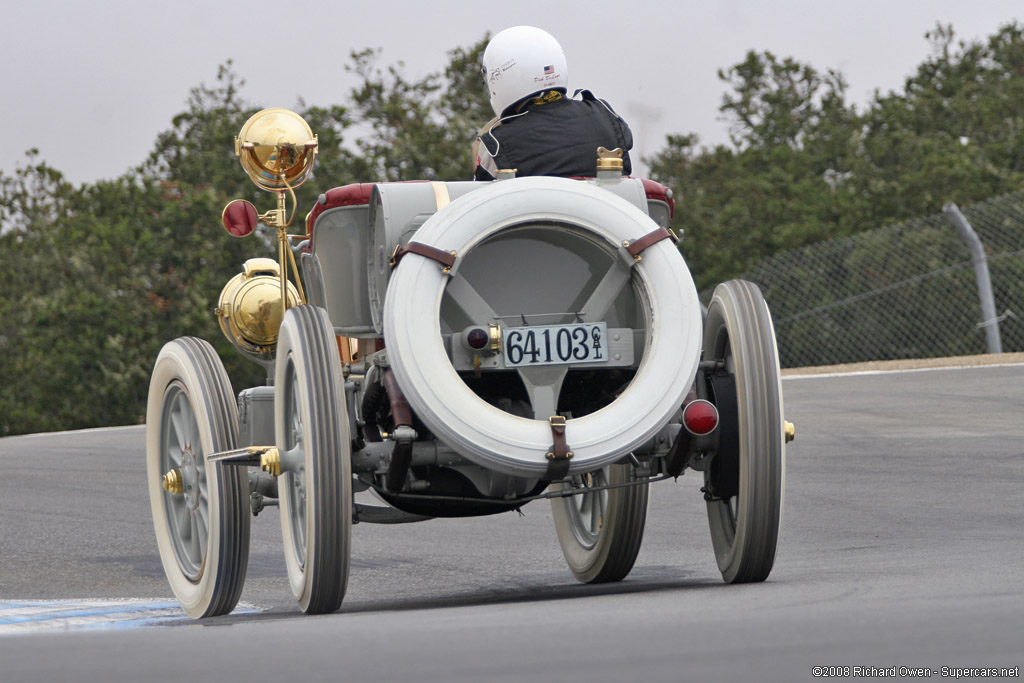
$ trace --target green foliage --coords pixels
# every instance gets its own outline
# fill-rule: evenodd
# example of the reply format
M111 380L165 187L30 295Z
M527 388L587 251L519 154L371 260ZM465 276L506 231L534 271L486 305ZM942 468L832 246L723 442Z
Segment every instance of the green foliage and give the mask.
M376 65L381 51L368 49L350 54L353 64L346 68L359 76L362 83L352 94L353 108L359 121L371 130L356 142L362 158L359 166L362 178L390 181L425 179L471 179L474 168L470 144L478 128L490 118L490 107L479 77L480 58L488 40L486 36L470 48L457 48L449 53L449 63L444 74L430 74L417 81L409 81L403 73L404 64L400 62L383 70Z
M727 83L732 90L724 95L720 111L731 121L730 134L736 148L772 148L783 145L796 147L815 135L831 117L845 109L844 98L847 85L842 76L832 71L822 74L808 65L803 65L790 58L779 61L771 52L758 53L749 51L744 61L727 70L718 70L719 79Z
M119 178L74 187L30 150L26 166L0 180L0 434L138 422L142 418L151 366L162 343L187 333L217 344L237 388L260 382L261 370L241 359L223 338L212 313L219 290L248 257L276 255L266 234L244 241L227 237L219 228L220 209L232 198L246 198L265 212L274 199L251 184L234 155L234 136L259 106L241 97L244 83L228 63L219 68L215 83L191 90L184 109L157 138L148 159ZM898 93L876 94L864 113L849 104L843 75L766 53L749 52L742 62L718 74L729 87L720 109L730 128L731 144L705 148L694 135L673 135L650 161L653 176L676 190L676 227L686 231L682 246L701 288L744 272L751 264L780 251L934 212L948 199L965 204L1022 186L1024 164L1024 27L1011 23L983 43L956 42L951 28L939 26L927 35L934 49ZM360 81L342 104L320 107L294 106L319 136L319 153L314 177L297 190L301 217L328 188L357 181L470 178L472 173L471 141L491 114L478 69L487 38L451 51L444 71L410 79L401 63L381 68L379 50L353 51L349 68ZM827 277L870 277L872 265L853 249L830 273L806 272L806 284ZM833 334L843 336L846 322L834 320ZM922 244L920 259L934 258L934 250ZM877 335L885 339L885 321L880 319Z
M10 176L0 173L0 413L0 435L138 422L143 419L150 372L162 344L180 335L202 336L216 345L237 388L261 382L263 370L241 358L222 335L212 312L219 291L249 257L277 255L265 233L243 241L226 236L219 226L220 211L231 198L247 198L263 211L273 207L274 198L251 183L234 156L234 138L248 117L262 108L241 98L242 82L229 63L219 68L214 86L201 85L190 92L186 110L173 118L169 129L159 134L149 158L120 178L74 187L30 150L27 165ZM476 122L471 121L479 101L455 94L467 81L462 75L486 44L453 51L447 75L431 75L417 83L408 83L395 66L385 75L372 67L372 52L355 54L353 67L364 79L350 99L354 116L346 106L295 107L319 136L319 151L315 175L297 191L300 208L297 226L320 194L335 186L363 180L470 175L469 152ZM353 130L370 131L352 146L348 140Z
M797 247L938 211L947 200L965 204L1021 187L1024 171L1024 27L1010 23L984 43L955 43L952 28L940 26L927 34L934 50L900 92L877 93L863 114L847 101L845 80L836 72L819 73L812 67L766 53L749 52L743 62L718 74L730 87L719 109L730 124L731 145L701 148L695 135L670 136L664 149L651 159L652 176L677 190L675 225L687 235L682 247L701 289L739 274L780 249Z
M153 184L105 183L74 189L44 163L33 163L10 178L0 178L4 205L9 207L0 241L0 279L4 284L0 305L4 326L0 341L0 374L6 379L0 387L0 428L5 432L54 429L139 421L139 387L145 384L158 342L152 335L168 332L167 322L180 325L178 313L189 309L188 282L176 288L174 304L160 313L154 313L150 294L168 286L146 262L162 250L147 229L162 203L159 188ZM110 209L101 221L93 209L106 203Z

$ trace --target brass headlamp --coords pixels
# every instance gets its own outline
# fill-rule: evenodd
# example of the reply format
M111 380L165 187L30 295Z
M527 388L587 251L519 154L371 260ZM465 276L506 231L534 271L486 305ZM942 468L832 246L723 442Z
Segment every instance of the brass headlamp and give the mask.
M230 279L221 292L215 313L223 333L238 349L258 362L265 362L272 360L284 311L281 301L278 262L268 258L252 258L244 263L242 272ZM287 287L289 307L298 304L298 290L289 282Z

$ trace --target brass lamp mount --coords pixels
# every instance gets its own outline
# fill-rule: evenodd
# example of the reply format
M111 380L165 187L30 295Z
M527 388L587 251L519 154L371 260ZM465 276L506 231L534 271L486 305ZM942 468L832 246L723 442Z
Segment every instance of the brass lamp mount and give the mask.
M306 239L308 235L287 235L287 229L294 218L297 202L294 190L310 177L318 147L318 139L302 117L288 109L272 108L258 112L248 119L235 139L235 151L243 168L257 187L276 194L276 207L260 215L251 203L244 200L234 200L227 205L222 214L222 221L226 230L233 236L244 237L252 233L260 222L277 230L282 306L288 307L287 285L289 264L294 272L300 301L306 302L294 256L289 246L289 239ZM290 196L293 207L290 216L287 205Z

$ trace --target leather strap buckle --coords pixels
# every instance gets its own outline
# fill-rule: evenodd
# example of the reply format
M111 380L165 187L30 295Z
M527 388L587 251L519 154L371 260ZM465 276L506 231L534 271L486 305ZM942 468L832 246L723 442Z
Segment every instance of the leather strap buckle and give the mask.
M406 254L411 253L425 257L440 263L443 267L443 272L448 274L455 263L457 255L455 251L447 252L425 244L413 241L408 242L405 246L397 245L391 256L390 264L393 269Z
M568 474L570 461L574 454L568 447L565 436L566 420L564 416L556 415L549 418L549 423L551 427L553 438L553 443L550 451L546 453L549 464L544 478L552 482L563 479Z
M659 227L659 228L631 242L627 240L623 242L623 245L636 262L642 261L641 253L649 247L658 242L665 239L670 239L678 243L678 238L674 232L669 229Z

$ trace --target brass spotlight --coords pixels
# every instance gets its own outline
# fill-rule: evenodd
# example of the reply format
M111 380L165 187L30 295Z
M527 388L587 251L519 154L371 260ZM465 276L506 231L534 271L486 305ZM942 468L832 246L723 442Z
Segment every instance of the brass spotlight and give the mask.
M268 191L295 189L307 180L312 170L318 144L317 137L302 117L288 109L271 108L260 111L248 119L235 139L235 154L240 157L242 167L257 186Z

